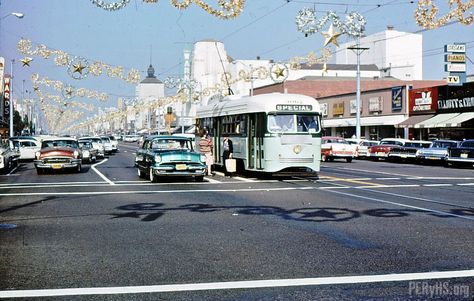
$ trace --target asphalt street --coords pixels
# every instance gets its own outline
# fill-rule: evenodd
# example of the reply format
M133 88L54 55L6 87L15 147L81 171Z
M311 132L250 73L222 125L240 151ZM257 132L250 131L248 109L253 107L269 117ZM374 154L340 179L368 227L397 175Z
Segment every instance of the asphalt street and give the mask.
M37 175L32 162L24 162L10 173L0 176L0 298L19 300L473 300L474 289L474 168L446 168L442 166L375 162L365 160L324 162L319 178L272 178L246 174L227 178L220 172L201 183L179 178L152 183L138 177L133 164L136 145L121 143L119 152L93 165L84 165L81 173L55 173Z

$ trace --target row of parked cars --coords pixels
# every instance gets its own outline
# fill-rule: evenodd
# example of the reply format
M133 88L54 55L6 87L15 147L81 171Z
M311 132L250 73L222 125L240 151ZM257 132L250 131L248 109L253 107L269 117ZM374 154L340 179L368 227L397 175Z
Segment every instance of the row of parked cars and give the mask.
M420 163L433 162L440 162L446 165L453 166L474 166L474 140L454 141L456 140L445 140L423 141L394 138L386 138L379 141L373 141L357 139L346 139L339 137L322 137L322 161L331 161L335 159L344 159L348 162L351 162L353 158L367 158L375 160L385 160L395 162L408 161Z
M78 139L71 137L20 136L9 138L0 145L0 169L5 172L17 165L20 160L33 160L38 174L42 174L45 170L70 169L80 172L83 163L94 163L99 158L104 158L106 154L111 154L118 151L118 141L112 136L98 136L82 137Z

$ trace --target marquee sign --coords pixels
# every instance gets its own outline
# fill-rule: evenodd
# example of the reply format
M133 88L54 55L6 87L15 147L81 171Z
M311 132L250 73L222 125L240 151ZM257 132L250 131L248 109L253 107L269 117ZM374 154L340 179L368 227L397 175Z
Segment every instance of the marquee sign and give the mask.
M450 73L447 78L447 82L448 86L461 86L466 80L466 66L465 61L466 57L465 55L466 49L466 45L462 43L458 43L454 44L449 44L445 45L445 63L445 71Z
M3 100L4 98L3 106L3 110L2 115L3 113L3 119L7 122L9 122L10 116L10 97L11 97L10 93L11 89L10 82L10 77L11 76L7 75L4 77L3 94Z

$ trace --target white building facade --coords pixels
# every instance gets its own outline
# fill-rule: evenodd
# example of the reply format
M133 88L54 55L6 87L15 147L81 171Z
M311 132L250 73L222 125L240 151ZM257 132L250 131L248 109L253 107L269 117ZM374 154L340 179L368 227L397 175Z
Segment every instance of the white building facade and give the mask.
M402 80L422 80L423 61L422 58L423 47L422 42L422 35L397 31L390 27L389 29L360 39L360 48L369 48L361 53L360 58L360 64L375 64L382 72L382 76L386 77L390 76ZM338 52L336 52L336 64L357 64L357 57L353 50L348 49L348 47L354 46L355 42L349 42L341 45Z

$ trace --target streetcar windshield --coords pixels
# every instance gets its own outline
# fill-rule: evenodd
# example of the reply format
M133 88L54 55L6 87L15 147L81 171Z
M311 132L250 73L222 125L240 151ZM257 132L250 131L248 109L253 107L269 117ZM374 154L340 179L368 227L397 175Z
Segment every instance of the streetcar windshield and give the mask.
M267 120L267 128L269 132L276 133L316 133L320 131L320 124L319 119L317 115L299 114L269 114Z

